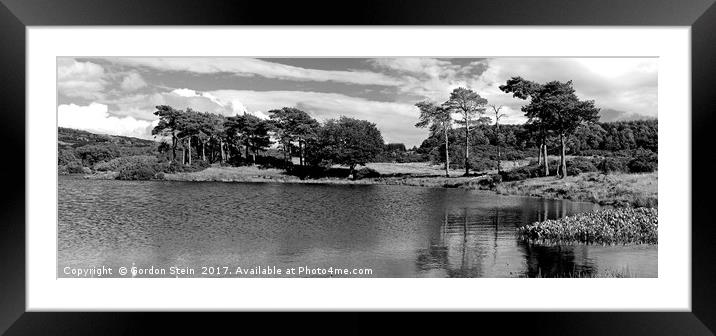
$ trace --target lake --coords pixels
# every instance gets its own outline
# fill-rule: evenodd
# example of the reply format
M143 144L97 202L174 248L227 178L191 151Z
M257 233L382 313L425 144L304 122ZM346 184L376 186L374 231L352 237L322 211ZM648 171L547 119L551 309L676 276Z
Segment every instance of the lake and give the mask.
M106 267L115 269L114 278L119 267L135 268L137 277L268 277L272 276L443 277L550 277L613 271L626 271L635 277L657 277L657 246L589 246L585 245L547 246L533 245L517 239L515 228L537 221L597 209L597 204L497 195L491 192L453 189L379 185L329 185L307 184L88 180L73 176L59 176L58 227L58 277L73 277L66 271ZM268 274L269 270L286 269L304 270L303 274Z

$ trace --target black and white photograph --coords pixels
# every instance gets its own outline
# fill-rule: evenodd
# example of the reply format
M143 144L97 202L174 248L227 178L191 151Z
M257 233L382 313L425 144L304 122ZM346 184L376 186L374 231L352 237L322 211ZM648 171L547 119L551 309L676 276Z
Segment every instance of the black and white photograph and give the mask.
M57 56L57 278L301 278L658 278L658 58L654 57L292 57L133 57Z
M373 323L374 312L465 312L472 324L517 333L560 335L712 335L716 327L713 227L709 208L714 188L708 161L712 143L716 0L595 2L591 1L370 1L347 7L315 2L272 3L251 1L204 3L186 1L0 0L0 70L3 80L3 142L5 146L3 220L0 230L0 335L125 335L236 332L322 331L347 334L417 330L448 333L462 324L387 314L389 324ZM325 318L283 312L337 312ZM270 315L243 312L282 312L277 320Z

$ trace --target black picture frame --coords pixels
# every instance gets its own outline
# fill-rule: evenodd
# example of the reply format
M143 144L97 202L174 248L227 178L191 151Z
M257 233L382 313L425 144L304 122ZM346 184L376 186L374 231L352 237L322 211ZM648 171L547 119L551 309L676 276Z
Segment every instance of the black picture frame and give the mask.
M716 234L709 209L714 181L707 176L712 149L708 128L714 125L713 85L716 81L716 7L713 0L672 1L666 0L619 0L467 1L435 1L421 0L341 2L297 1L282 3L262 1L216 1L162 0L156 1L120 0L76 0L66 1L18 0L0 0L0 81L2 101L0 142L13 159L1 164L4 190L0 214L0 331L8 335L83 334L103 335L108 334L168 333L196 331L206 334L228 324L232 333L260 328L287 328L292 331L313 327L315 322L343 322L340 332L374 333L376 329L364 315L344 314L334 317L271 317L268 325L257 322L255 317L202 313L200 317L159 313L25 313L25 181L32 177L27 175L25 160L25 31L26 26L144 25L502 25L691 26L692 154L691 169L692 189L692 308L691 312L585 312L483 313L464 318L447 317L419 318L420 324L403 317L390 317L392 324L379 330L414 328L447 332L449 320L463 320L455 327L498 326L510 332L528 332L534 334L583 334L711 335L716 328L716 249L711 241ZM688 113L677 111L664 111L670 113Z

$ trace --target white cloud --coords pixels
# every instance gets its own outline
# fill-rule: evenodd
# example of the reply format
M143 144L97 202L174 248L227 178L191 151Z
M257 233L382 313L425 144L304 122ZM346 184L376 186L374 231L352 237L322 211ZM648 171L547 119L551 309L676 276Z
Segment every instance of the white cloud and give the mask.
M447 99L451 90L461 86L469 86L470 83L479 77L479 73L483 70L485 66L483 62L476 62L466 65L453 64L450 60L430 58L382 58L372 59L370 62L379 69L383 69L396 73L402 83L398 86L398 90L402 93L423 97L437 101L443 101Z
M223 101L230 101L239 100L244 104L250 113L255 114L259 111L267 111L284 107L296 107L302 109L318 120L323 121L344 116L373 121L381 131L386 142L402 142L409 146L419 145L427 135L427 130L415 128L414 124L418 121L418 112L416 107L411 104L406 104L390 102L380 102L333 93L294 91L260 91L238 90L220 90L209 92Z
M132 58L107 58L108 61L135 66L143 66L161 70L193 72L203 74L230 73L241 76L260 76L268 78L302 81L327 81L368 85L399 85L400 81L380 73L365 71L352 71L309 69L244 57L232 58L223 57L215 58L197 57L185 58L181 57L171 58L147 58L136 57Z
M70 104L63 104L58 106L58 126L85 130L96 133L127 136L149 139L151 138L151 131L158 121L138 120L130 116L122 117L113 116L109 114L107 105L96 103L92 103L85 106Z
M104 68L97 64L89 62L78 62L73 59L67 58L59 58L57 66L57 82L59 93L69 97L75 97L89 99L96 99L104 96L103 92L106 84Z
M143 87L147 86L147 84L139 73L133 72L125 77L120 85L121 88L126 91L134 91Z
M445 59L423 58L386 58L370 60L376 72L308 69L248 58L140 58L120 59L110 58L109 61L132 66L143 66L161 70L180 71L203 74L231 73L242 76L260 76L282 80L303 81L311 80L361 84L376 84L389 86L385 90L398 93L394 102L380 102L364 98L352 97L347 94L298 91L219 90L203 92L188 88L182 88L149 94L133 92L147 84L137 71L109 74L98 64L65 59L58 60L58 85L60 93L68 97L84 98L97 103L86 106L62 105L64 110L78 111L93 110L95 121L105 128L110 128L108 121L137 125L157 119L153 114L156 105L169 105L179 109L187 108L225 115L249 113L266 119L269 110L294 105L308 112L319 120L338 117L342 115L376 122L388 142L403 142L410 146L419 144L427 135L427 130L414 128L419 111L412 104L424 97L440 102L446 100L451 90L459 86L472 88L492 104L505 106L502 111L508 115L502 123L522 123L525 119L519 107L527 103L501 91L497 88L514 75L542 83L552 80L572 80L581 99L595 99L598 107L617 111L629 116L637 115L656 117L658 60L639 58L497 58L476 61L466 65L464 60L457 64ZM109 79L117 79L116 84L124 90L108 90L111 99L104 98ZM90 123L68 117L71 123L92 127ZM176 76L185 76L190 80L195 75L177 73Z
M657 117L657 99L658 64L655 58L495 58L488 60L488 68L480 78L471 83L471 86L491 103L507 105L516 113L521 113L518 108L527 103L499 90L499 86L505 83L510 77L517 76L541 83L556 80L563 81L572 80L577 94L581 99L594 99L597 107L613 109L648 117Z
M176 89L169 92L165 92L150 94L137 94L125 96L115 99L101 101L102 103L110 106L110 114L123 117L130 116L138 120L153 120L156 118L153 114L156 110L156 106L161 105L168 105L180 109L190 108L197 111L208 112L228 116L245 113L245 109L239 100L231 101L222 101L208 93L195 91L190 89Z
M506 123L521 123L526 121L520 108L527 102L514 98L498 89L503 84L511 77L516 76L542 83L554 80L566 81L573 80L577 94L583 99L594 99L598 107L613 109L648 117L656 117L657 109L657 86L658 64L655 58L495 58L477 61L467 65L458 65L442 59L422 58L371 59L372 64L378 68L397 73L403 84L397 88L400 92L423 97L440 102L445 101L453 89L460 86L471 88L488 100L489 104L503 105L508 117L502 120Z

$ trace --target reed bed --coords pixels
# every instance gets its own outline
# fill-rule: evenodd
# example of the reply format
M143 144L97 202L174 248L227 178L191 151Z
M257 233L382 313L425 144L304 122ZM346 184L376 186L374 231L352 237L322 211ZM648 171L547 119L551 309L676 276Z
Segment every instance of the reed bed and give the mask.
M547 220L518 228L518 233L523 239L542 244L592 244L615 245L640 244L658 244L658 213L656 208L619 208L583 213L554 220Z

